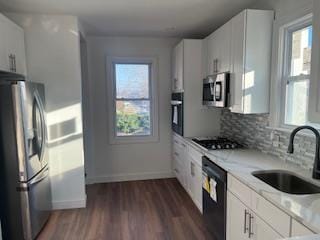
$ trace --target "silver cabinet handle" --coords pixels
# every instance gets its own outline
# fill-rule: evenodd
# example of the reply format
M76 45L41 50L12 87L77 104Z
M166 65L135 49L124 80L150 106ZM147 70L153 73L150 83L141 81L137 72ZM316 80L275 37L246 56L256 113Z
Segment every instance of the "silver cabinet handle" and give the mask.
M176 78L174 78L174 89L177 90L178 86L178 79Z
M9 68L12 73L13 71L13 54L9 54Z
M184 147L185 149L186 145L182 143L182 145L181 143L182 147Z
M250 214L249 215L249 234L248 235L250 239L254 234L253 231L253 226L252 228L253 221L251 221L255 218Z
M218 59L214 59L213 64L214 69L214 73L217 73L218 71Z
M13 58L13 72L17 72L16 63L16 56L14 53Z
M245 208L244 217L244 233L245 233L249 230L247 226L247 217L249 214L249 213Z
M9 68L11 72L16 72L17 68L16 70L16 55L14 54L10 54L9 57Z
M194 163L192 162L190 162L190 173L193 178L195 176L194 169Z
M179 173L179 170L175 168L174 171L177 173Z
M180 155L176 152L174 152L174 155L178 156Z

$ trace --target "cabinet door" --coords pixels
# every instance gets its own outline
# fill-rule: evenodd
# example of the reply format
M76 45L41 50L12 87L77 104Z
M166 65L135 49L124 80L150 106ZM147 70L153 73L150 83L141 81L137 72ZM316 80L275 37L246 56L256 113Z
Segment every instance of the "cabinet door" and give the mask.
M249 223L251 225L249 228L250 233L251 231L250 238L250 239L257 240L275 240L280 239L283 237L274 230L266 223L260 218L254 214L252 212L250 216L251 219Z
M185 171L184 168L182 161L180 160L178 156L174 156L173 161L173 163L174 173L176 177L180 183L185 189L186 187L186 183L184 171Z
M208 70L208 38L206 38L202 40L202 77L203 79L207 77L209 75Z
M231 51L232 61L231 84L231 111L241 113L243 112L243 97L244 91L243 87L244 79L244 64L245 66L244 57L245 28L246 11L243 11L231 20Z
M319 69L320 61L320 33L319 35L320 27L320 14L314 14L313 17L313 32L314 30L313 38L312 53L311 70L310 93L309 100L309 104L308 117L310 122L320 123L320 67ZM320 13L320 1L314 1L314 13Z
M300 236L313 235L314 233L309 229L303 225L297 222L296 220L292 219L291 233L291 237L296 237Z
M6 71L12 71L26 76L26 59L25 52L24 37L24 33L23 29L10 20L4 16L0 14L0 35L2 36L0 42L0 69Z
M8 71L10 70L9 63L9 57L7 54L7 37L6 37L8 33L7 32L7 24L8 20L1 14L0 15L0 36L2 36L0 39L0 70L4 71Z
M218 58L217 47L217 35L215 31L214 33L213 33L207 37L207 49L208 53L207 62L207 69L208 75L213 75L217 70L215 66L215 62Z
M191 159L190 164L190 188L191 196L194 202L200 211L202 212L202 171L201 167L197 164Z
M173 78L173 91L175 92L182 91L183 89L183 61L184 53L183 55L184 50L183 41L182 41L174 48L173 59L174 62L173 67L174 68L173 73L174 77Z
M7 35L9 39L8 40L7 48L8 52L7 53L8 57L11 53L14 56L15 66L14 66L16 73L23 74L21 75L26 75L26 61L25 50L24 37L24 33L23 29L16 25L15 23L8 21L8 27L7 31L8 31Z
M216 33L217 40L216 41L217 61L217 71L220 72L229 72L231 69L231 29L232 25L231 20L217 30Z
M227 197L227 239L230 240L246 240L250 238L248 238L249 224L249 217L248 212L245 205L237 198L231 193L228 190Z
M194 165L194 188L193 190L194 194L194 198L196 202L196 204L201 212L202 212L202 169L199 165L195 164Z
M174 48L172 52L172 92L176 92L177 84L177 72L176 57L177 59L176 54L176 48Z

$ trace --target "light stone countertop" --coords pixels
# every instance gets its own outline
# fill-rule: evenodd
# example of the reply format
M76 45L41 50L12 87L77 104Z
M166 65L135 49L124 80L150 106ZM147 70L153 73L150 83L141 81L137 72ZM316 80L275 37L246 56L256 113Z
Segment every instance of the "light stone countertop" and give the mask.
M191 139L185 138L185 140L189 142L189 144L201 151L206 156L219 166L227 171L236 178L258 193L299 222L306 226L316 233L320 233L320 194L306 195L294 195L281 192L258 179L251 174L253 171L262 170L283 170L290 171L308 181L320 186L320 181L312 179L312 175L311 171L307 171L296 165L291 163L287 163L274 156L268 155L256 150L243 149L229 150L217 150L209 151L195 143ZM303 239L305 238L292 239L295 240L309 240L320 239L320 236L312 236L312 238Z
M320 235L313 235L309 236L302 236L300 237L286 238L282 240L320 240Z

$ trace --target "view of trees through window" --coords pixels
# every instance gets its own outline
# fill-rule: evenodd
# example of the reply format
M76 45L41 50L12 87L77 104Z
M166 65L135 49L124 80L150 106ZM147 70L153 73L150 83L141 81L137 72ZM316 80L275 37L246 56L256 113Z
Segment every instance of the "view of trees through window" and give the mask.
M115 65L116 100L116 136L144 136L151 135L151 120L150 111L151 107L150 86L150 64L126 64L120 63Z

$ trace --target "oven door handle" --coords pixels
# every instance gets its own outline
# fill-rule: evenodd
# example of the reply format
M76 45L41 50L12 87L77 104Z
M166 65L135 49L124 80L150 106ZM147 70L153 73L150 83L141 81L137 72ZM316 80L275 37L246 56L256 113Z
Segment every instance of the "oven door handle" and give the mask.
M182 105L182 101L173 101L175 100L171 101L171 105L175 105L174 106L178 105Z

